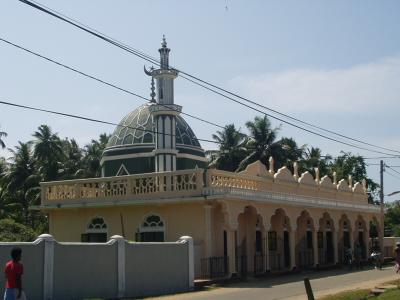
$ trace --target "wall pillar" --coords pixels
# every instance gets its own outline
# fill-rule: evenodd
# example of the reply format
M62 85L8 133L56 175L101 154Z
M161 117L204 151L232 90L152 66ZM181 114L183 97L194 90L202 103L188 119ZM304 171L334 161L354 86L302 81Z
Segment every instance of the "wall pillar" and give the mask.
M188 243L188 280L189 288L190 290L194 289L194 247L193 238L189 236L184 236L180 237L179 241L183 243Z
M48 234L41 234L35 242L36 243L44 242L44 263L43 270L43 299L48 300L53 299L53 290L54 268L54 248L55 240L52 235Z
M334 252L334 263L337 264L339 263L338 254L338 232L339 231L336 230L332 231L333 242Z
M314 226L314 231L312 232L313 246L313 253L314 263L314 267L318 267L319 263L318 242L318 233L319 229L318 226Z
M289 244L290 250L290 266L293 271L296 267L296 247L295 242L296 228L295 228L292 226L289 236L289 240L290 240Z
M210 205L206 205L204 206L205 226L205 257L208 258L212 256L212 206Z
M126 264L125 257L125 239L121 236L117 235L113 235L110 239L109 243L113 243L116 242L117 244L117 269L118 275L117 273L118 291L118 298L122 298L124 296L125 292L126 283L125 278L126 278L125 265Z

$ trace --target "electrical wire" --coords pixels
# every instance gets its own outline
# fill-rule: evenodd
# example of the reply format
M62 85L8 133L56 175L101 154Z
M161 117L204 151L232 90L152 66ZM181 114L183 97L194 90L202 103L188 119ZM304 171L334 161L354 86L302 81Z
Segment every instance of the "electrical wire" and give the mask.
M84 72L55 60L26 48L9 41L1 37L0 36L0 41L8 44L9 45L17 48L45 60L62 67L74 72L91 79L111 87L131 95L144 100L149 101L149 99L136 93L120 87L116 85ZM180 112L181 114L214 126L221 128L226 128L223 126L215 123L201 118L185 112ZM158 104L171 110L178 111L175 109L162 104Z
M119 42L112 38L108 37L100 32L89 27L78 21L74 20L67 16L61 14L53 9L47 8L38 2L25 0L18 0L21 2L37 9L59 19L72 25L116 46L137 56L149 62L159 65L159 61L143 52ZM204 84L212 87L218 90L238 98L257 106L268 110L285 117L308 126L318 129L355 142L392 152L400 153L400 151L383 147L369 143L334 132L290 116L246 98L222 88L176 68L173 69L189 77L179 75L183 78L193 83L205 88ZM341 141L334 139L296 125L292 123L269 114L262 112L263 114L282 122L318 136L338 142L342 144L360 149L377 153L386 154L386 153L364 148ZM207 88L208 90L233 101L234 101L232 98L213 89ZM239 101L235 101L237 103L246 107L260 112L260 111ZM192 78L191 81L188 77Z
M398 179L399 181L400 179L400 177L395 175L391 173L386 170L385 173L386 173L393 177L394 178Z
M43 112L62 116L67 117L78 119L109 125L126 128L140 130L138 131L149 132L155 134L160 134L158 133L168 136L174 136L173 134L163 133L153 130L149 130L131 126L123 125L117 123L86 117L73 114L66 113L55 111L29 106L24 105L10 102L6 101L0 101L0 104L16 107L30 110ZM200 141L219 144L219 142L211 140L198 138L194 136L193 139Z
M394 172L400 175L400 172L392 168L391 166L385 165L386 167L390 169Z

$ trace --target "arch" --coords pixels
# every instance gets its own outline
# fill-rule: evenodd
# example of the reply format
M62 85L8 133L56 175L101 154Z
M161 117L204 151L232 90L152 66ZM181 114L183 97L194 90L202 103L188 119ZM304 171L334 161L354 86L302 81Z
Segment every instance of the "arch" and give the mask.
M108 227L103 217L99 216L94 216L96 217L91 218L88 223L87 223L85 232L81 236L81 241L83 242L87 242L91 243L96 242L104 243L107 242L107 237Z
M310 214L307 210L303 210L298 217L296 221L297 227L295 239L296 265L301 268L308 268L314 265L314 243L317 241L314 241L313 233L315 230L316 224L314 224L314 221Z
M86 232L106 232L107 234L107 227L108 229L106 222L105 222L103 217L99 216L95 216L89 221L87 225Z
M153 213L148 213L150 214L145 215L140 226L139 232L139 236L136 237L136 240L143 242L163 242L165 233L165 223L161 216L157 214Z

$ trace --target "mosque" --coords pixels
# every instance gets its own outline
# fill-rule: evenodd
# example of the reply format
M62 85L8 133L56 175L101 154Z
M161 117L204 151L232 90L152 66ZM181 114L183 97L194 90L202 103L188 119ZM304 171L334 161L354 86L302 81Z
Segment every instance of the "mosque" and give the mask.
M237 173L208 168L205 153L191 128L181 115L182 107L174 103L174 83L179 71L169 67L170 50L164 38L160 50L160 68L144 71L152 80L151 100L126 115L115 129L103 154L102 161L102 178L95 178L41 183L41 200L40 209L49 216L49 231L58 241L75 242L104 242L114 235L121 235L131 241L154 242L176 241L181 236L190 235L194 240L195 274L197 278L253 274L335 265L342 262L345 250L350 248L364 260L368 256L371 224L378 227L377 231L380 235L380 206L368 204L365 183L354 183L351 178L338 180L333 173L333 179L327 176L320 178L317 169L315 178L308 172L299 175L296 162L292 173L286 166L275 171L273 157L269 159L268 167L258 161L248 166L245 171Z

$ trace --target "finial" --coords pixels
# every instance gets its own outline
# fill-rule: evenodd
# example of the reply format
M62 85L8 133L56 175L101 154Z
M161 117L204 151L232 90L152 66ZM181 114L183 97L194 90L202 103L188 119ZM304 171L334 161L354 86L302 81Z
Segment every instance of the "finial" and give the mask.
M333 172L333 184L336 185L337 185L337 173L335 172Z
M367 189L367 183L365 178L363 179L362 180L362 185L365 192Z
M270 156L269 161L269 173L273 175L274 173L274 160L272 156Z
M350 174L348 177L348 183L350 188L352 188L353 184L352 185L353 181L352 177Z
M318 184L320 181L320 171L318 167L316 167L315 169L314 167L315 173L315 180Z
M296 181L298 181L299 177L298 170L298 164L299 163L295 162L293 164L293 175Z
M156 103L155 96L156 96L155 89L154 77L152 75L151 80L151 95L150 93L151 98L150 102L155 103Z
M161 44L164 49L165 47L166 49L167 45L166 39L164 33L163 35L162 44Z

